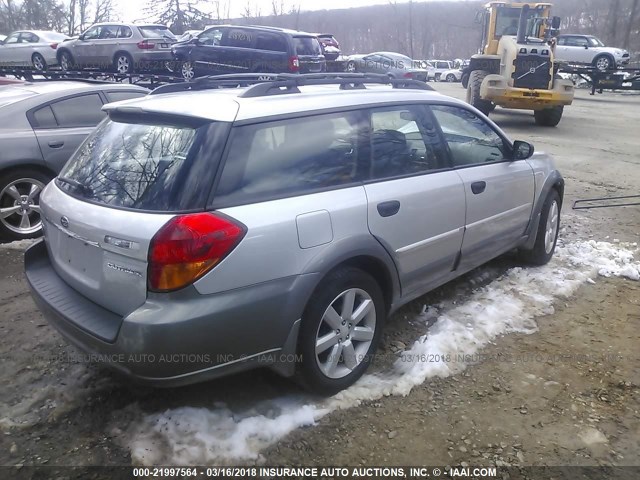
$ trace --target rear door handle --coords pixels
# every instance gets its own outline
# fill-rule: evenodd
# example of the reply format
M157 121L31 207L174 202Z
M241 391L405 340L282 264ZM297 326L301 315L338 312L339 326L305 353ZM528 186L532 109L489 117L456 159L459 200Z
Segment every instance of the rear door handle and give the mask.
M64 146L64 141L51 141L48 143L49 147L56 149L60 148Z
M479 181L471 184L471 189L474 194L479 194L484 192L486 188L486 182L484 181Z
M379 203L377 206L377 210L381 217L389 217L397 214L400 209L400 202L396 200L390 201Z

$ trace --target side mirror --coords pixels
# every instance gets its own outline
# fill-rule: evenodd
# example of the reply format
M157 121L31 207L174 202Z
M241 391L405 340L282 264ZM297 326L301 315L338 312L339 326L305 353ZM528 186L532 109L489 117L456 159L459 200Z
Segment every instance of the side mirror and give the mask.
M522 160L530 158L534 152L534 146L527 142L516 140L513 144L512 160Z
M552 22L551 24L552 28L556 30L560 28L561 22L561 17L555 16L553 17L552 18Z
M85 36L86 35L82 34L78 36L78 40L83 41L85 41Z

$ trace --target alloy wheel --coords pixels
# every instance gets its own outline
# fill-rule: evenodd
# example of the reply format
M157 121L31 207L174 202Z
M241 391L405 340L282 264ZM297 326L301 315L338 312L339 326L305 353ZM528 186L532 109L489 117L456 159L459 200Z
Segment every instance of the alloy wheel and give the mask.
M324 375L333 379L343 378L351 373L365 358L374 338L376 326L376 309L372 297L364 290L357 288L351 288L339 294L331 303L325 311L320 322L316 335L315 351L317 365Z
M121 74L125 74L130 73L131 69L131 62L129 58L125 55L120 55L117 59L116 64L116 68L117 72Z
M41 181L31 178L20 178L9 183L0 193L0 222L9 230L20 235L30 235L36 233L41 229L42 223L40 214L39 197L40 193L45 186Z
M181 70L182 76L185 80L189 81L193 79L195 75L194 71L193 66L190 62L184 62L182 65Z
M554 246L556 237L557 235L559 219L558 210L558 203L554 200L549 208L545 230L545 250L547 254L551 253Z

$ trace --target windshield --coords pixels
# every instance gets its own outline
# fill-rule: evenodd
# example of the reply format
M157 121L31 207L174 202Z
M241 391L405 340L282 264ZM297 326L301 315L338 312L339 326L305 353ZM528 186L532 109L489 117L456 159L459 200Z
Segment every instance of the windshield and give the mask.
M313 55L315 56L322 55L322 51L318 39L314 37L294 37L294 43L297 56L298 55Z
M212 164L219 155L221 130L226 132L225 124L214 124L197 127L143 124L119 123L106 119L91 135L63 168L57 181L58 186L72 195L97 203L126 208L156 211L177 211L204 208L215 170Z
M176 39L175 35L166 27L162 26L145 26L141 27L138 27L143 37L148 38L159 38L161 37L169 39L174 40Z
M595 37L587 37L589 42L589 45L593 47L603 47L605 46L603 42L597 38Z

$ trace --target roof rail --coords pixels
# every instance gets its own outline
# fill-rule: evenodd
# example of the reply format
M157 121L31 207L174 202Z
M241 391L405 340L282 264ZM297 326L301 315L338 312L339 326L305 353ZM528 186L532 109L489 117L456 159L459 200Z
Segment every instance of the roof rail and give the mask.
M340 85L341 90L366 89L365 84L388 84L397 89L416 89L433 91L433 88L424 82L412 79L394 79L385 74L345 73L312 73L308 74L270 73L249 73L245 74L236 74L200 77L190 82L171 84L161 86L152 91L151 95L161 94L182 91L190 91L236 87L250 87L238 96L245 98L292 93L301 93L297 87L309 85Z

